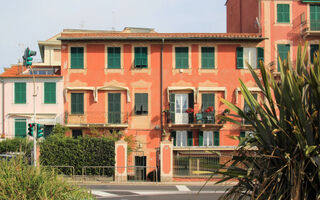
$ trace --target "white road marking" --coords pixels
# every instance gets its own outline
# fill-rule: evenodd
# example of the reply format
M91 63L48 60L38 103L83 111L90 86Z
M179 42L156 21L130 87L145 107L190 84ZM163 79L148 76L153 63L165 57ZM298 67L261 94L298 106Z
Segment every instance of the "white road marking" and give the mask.
M177 189L180 191L187 192L185 191L190 191L190 189L185 185L176 185Z
M106 192L98 190L91 190L91 194L100 196L105 197L119 197L119 195L113 194Z

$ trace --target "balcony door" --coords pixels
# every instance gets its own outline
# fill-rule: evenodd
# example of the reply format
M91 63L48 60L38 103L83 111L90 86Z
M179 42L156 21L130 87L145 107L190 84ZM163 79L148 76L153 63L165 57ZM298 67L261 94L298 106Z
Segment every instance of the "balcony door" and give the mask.
M108 123L111 124L120 124L121 122L121 97L120 93L109 93L108 96Z
M186 111L188 108L188 94L176 94L175 97L175 123L178 124L188 124L188 116L189 116L187 112Z

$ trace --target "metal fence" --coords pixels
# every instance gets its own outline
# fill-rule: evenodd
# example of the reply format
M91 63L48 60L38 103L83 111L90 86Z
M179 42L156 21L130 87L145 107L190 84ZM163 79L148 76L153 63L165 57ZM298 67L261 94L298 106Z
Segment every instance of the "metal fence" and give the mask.
M68 177L74 178L75 172L75 168L72 166L40 166L43 168L48 168L52 169L55 173L65 176L70 176Z
M197 155L183 155L181 156L174 156L173 176L176 177L207 177L212 175L216 170L218 166L220 161L220 156L206 155L201 156Z
M108 182L119 181L140 181L159 182L159 172L157 167L135 166L120 167L110 166L84 166L82 169L82 175L78 176L75 175L75 168L72 166L41 166L45 168L50 168L58 174L69 177L73 179L79 178L82 181L104 181ZM125 170L124 173L127 176L121 176L116 177L116 169L122 168Z
M156 167L137 166L136 166L128 166L127 169L127 180L130 181L143 181L158 182L159 180L159 175L158 168Z

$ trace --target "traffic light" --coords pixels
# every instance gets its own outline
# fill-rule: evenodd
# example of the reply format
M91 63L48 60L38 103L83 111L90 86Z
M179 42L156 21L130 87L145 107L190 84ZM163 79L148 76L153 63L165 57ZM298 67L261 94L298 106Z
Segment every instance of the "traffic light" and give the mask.
M43 137L44 135L44 125L38 124L37 125L37 138Z
M29 136L33 136L34 128L35 124L33 123L28 123L28 134Z
M32 65L32 60L34 59L30 56L34 56L36 55L36 51L33 51L28 48L26 48L24 52L24 54L22 58L23 58L23 66L26 66L27 67Z

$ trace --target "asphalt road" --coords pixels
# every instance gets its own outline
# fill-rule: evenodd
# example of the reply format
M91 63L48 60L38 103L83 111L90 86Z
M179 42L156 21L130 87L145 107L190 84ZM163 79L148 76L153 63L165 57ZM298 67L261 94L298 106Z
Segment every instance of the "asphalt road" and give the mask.
M180 200L217 200L219 196L221 196L228 187L222 186L205 186L200 192L201 185L185 185L178 183L175 185L155 185L157 184L148 185L147 183L143 185L115 185L111 184L97 185L82 185L82 187L88 188L95 198L99 200L108 200L112 199L119 200L167 200L169 199Z

